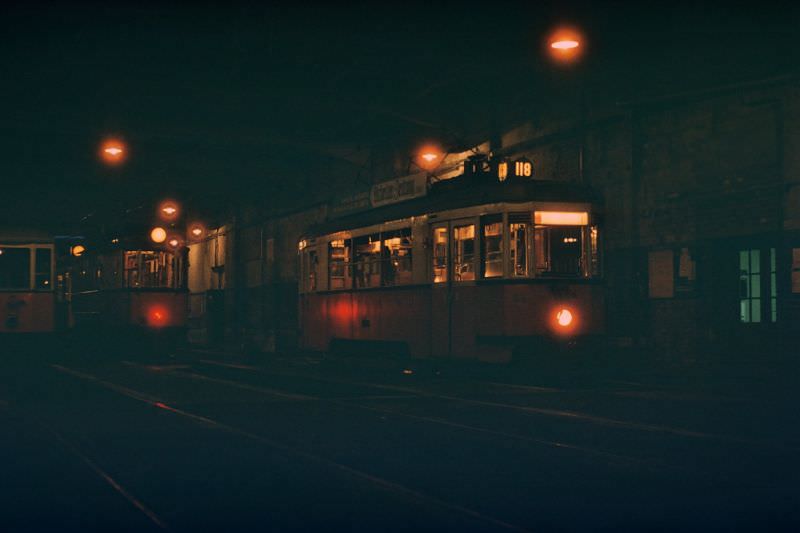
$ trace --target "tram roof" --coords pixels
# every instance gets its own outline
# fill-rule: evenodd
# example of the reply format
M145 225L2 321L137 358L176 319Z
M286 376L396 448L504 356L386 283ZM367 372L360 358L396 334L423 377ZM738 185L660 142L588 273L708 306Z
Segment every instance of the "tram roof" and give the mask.
M570 182L550 180L530 180L522 182L500 183L496 181L482 182L464 176L455 179L434 183L426 196L333 219L310 227L306 234L310 236L324 235L340 231L378 224L382 222L406 218L466 207L497 203L519 203L535 201L550 202L576 202L597 204L600 198L590 186Z

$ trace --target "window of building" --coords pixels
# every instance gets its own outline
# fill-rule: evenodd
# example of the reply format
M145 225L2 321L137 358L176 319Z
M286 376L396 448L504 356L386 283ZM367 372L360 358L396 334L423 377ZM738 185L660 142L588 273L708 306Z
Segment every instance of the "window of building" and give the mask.
M379 287L381 278L381 239L379 234L374 234L353 238L354 255L353 270L354 288L362 288Z
M675 251L675 271L676 275L675 284L675 291L685 293L694 291L696 287L696 262L693 257L689 248L684 247Z
M484 278L503 277L503 238L502 215L490 215L482 218L483 237L482 242L483 274Z
M744 323L758 323L764 321L768 318L770 322L777 322L777 316L776 256L774 248L770 248L768 253L762 254L762 250L758 249L743 250L739 252L740 282L740 321ZM769 292L762 291L762 287L768 283Z
M464 281L475 280L475 224L453 227L453 259L454 281Z
M0 289L9 289L30 290L30 258L31 254L29 248L11 247L4 247L0 246Z
M383 245L382 251L383 257L382 273L383 277L383 284L387 286L407 284L412 283L412 237L410 228L403 228L405 229L382 233Z
M35 255L35 288L37 289L46 290L51 289L52 259L52 250L48 248L37 248Z
M569 276L583 276L583 232L581 226L541 226L537 225L534 231L534 249L537 274L542 275Z
M448 278L448 231L446 227L439 227L433 229L433 283L440 283L446 282Z
M509 222L509 245L510 275L514 277L528 277L528 236L530 231L531 213L510 213L508 218Z
M350 278L349 274L350 260L350 240L342 239L338 239L330 242L328 248L329 284L329 288L333 290L344 289L350 288Z

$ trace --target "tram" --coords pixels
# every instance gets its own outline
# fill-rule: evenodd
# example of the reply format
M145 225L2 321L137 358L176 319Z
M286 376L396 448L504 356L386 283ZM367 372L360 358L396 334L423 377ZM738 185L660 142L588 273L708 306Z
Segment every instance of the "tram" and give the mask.
M58 326L56 293L54 289L55 269L55 242L53 236L46 233L28 229L0 229L0 337L41 337L55 332Z
M144 347L172 347L183 342L186 335L188 303L186 247L157 245L147 239L147 229L126 236L109 237L87 242L80 256L72 257L67 276L68 293L71 304L71 320L74 331L82 342L105 347L110 344L117 348L140 349Z
M498 182L469 180L466 176L433 184L426 196L352 215L311 228L299 243L300 271L299 309L302 347L323 352L342 344L392 348L414 357L450 357L502 362L602 339L605 333L605 291L602 279L601 237L599 205L591 191L572 183L536 180Z

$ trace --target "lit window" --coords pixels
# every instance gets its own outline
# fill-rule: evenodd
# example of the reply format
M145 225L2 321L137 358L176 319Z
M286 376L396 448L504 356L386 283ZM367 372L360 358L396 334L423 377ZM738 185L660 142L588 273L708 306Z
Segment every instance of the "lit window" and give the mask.
M482 218L483 236L482 242L483 262L483 277L487 278L500 277L503 275L503 242L502 215L493 215Z
M388 286L395 285L410 284L412 281L412 238L410 228L405 228L400 230L382 233L383 245L383 264L382 268L383 284Z
M776 256L774 248L769 248L769 262L765 264L760 249L743 250L739 252L740 282L740 321L744 323L757 323L762 321L762 317L769 317L769 322L777 322L777 316ZM769 294L762 294L762 285L769 285Z
M433 283L440 283L446 282L448 278L448 231L446 227L440 227L433 230Z
M509 256L511 268L510 269L511 276L518 277L524 277L528 276L527 256L528 244L528 236L530 229L530 213L509 213Z
M363 288L376 287L380 285L381 273L381 241L379 233L360 237L353 239L354 257L353 270L354 288Z
M350 278L349 274L350 258L350 240L338 239L329 243L328 259L329 271L329 288L333 290L340 289L345 289L350 287Z
M454 281L464 281L475 280L475 226L473 224L453 228L453 257Z
M136 288L181 288L184 284L182 273L183 263L180 256L164 251L125 251L124 258L123 283L125 287Z

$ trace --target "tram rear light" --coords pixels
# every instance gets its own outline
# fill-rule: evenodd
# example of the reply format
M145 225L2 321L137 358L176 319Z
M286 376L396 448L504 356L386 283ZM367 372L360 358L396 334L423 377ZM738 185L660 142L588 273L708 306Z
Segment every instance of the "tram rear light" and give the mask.
M147 313L147 323L149 326L158 328L167 325L169 318L169 311L161 305L155 305L150 307Z
M561 308L556 315L556 320L559 326L563 327L567 327L571 325L573 321L573 314L569 309L565 308Z

